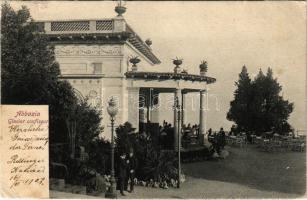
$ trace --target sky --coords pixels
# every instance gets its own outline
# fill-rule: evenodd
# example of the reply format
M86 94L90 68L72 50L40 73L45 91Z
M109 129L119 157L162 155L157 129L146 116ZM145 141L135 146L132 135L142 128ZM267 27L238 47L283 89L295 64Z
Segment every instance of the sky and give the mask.
M236 2L178 2L174 1L150 2L130 2L126 3L127 11L124 15L127 22L144 40L149 38L153 41L152 48L154 53L159 57L162 62L159 66L155 66L154 71L173 71L172 59L176 57L183 58L183 68L187 69L189 73L199 73L199 65L202 59L208 62L208 75L216 78L217 82L209 86L209 109L207 113L207 126L216 129L222 126L227 128L233 124L226 119L226 114L229 108L229 104L232 99L235 88L234 84L238 77L243 65L246 65L249 73L252 78L257 74L260 68L266 73L268 66L273 69L274 76L283 87L282 95L295 105L294 110L290 117L289 122L295 129L306 130L306 13L305 2L268 1L262 2ZM111 18L116 16L114 9L116 2L98 2L88 1L80 2L74 1L44 2L12 2L11 4L15 9L25 4L30 10L34 20L88 19ZM193 123L198 119L198 110L188 112L189 121ZM165 113L165 117L171 119L171 113ZM186 106L192 108L193 100Z

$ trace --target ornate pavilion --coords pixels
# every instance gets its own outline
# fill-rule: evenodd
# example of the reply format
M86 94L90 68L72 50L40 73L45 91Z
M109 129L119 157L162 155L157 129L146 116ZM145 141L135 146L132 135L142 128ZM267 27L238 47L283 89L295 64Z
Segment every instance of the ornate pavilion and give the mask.
M206 62L200 64L200 74L189 74L181 69L182 60L174 60L175 67L173 72L155 72L155 66L161 63L150 47L152 43L150 40L143 41L133 30L128 24L122 15L125 10L121 7L117 6L115 10L119 15L110 19L55 21L39 21L41 29L49 36L50 43L54 45L56 59L60 65L61 73L61 77L71 83L78 97L86 100L97 109L101 109L103 115L102 126L104 126L103 136L109 139L111 134L109 126L110 120L106 108L108 100L113 96L117 101L119 112L116 117L116 125L122 124L127 121L131 123L137 130L145 123L159 123L159 113L157 107L159 103L158 96L162 93L174 93L174 119L173 123L175 131L174 138L176 148L180 128L185 121L184 106L185 94L193 92L200 93L199 124L199 132L204 134L206 129L205 124L205 112L204 105L206 88L207 84L215 83L216 79L211 77L206 76Z

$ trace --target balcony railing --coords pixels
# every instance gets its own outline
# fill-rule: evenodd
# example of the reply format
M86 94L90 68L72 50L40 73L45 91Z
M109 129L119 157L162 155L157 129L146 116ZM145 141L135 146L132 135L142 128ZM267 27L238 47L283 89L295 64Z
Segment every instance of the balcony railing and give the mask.
M60 21L52 21L38 22L39 25L41 30L43 30L48 34L59 34L80 33L108 33L121 32L126 31L126 25L124 20L113 18L115 19L91 20L82 20Z

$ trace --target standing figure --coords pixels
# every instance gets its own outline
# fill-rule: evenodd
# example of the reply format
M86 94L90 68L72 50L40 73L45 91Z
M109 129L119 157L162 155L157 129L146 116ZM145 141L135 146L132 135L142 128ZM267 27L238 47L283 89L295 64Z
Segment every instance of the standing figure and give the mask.
M119 161L119 166L118 171L119 169L118 178L118 188L120 191L121 195L125 196L124 191L125 183L127 176L127 169L129 162L129 160L126 160L126 155L125 153L121 153Z
M231 129L229 133L229 135L235 135L236 128L235 125L232 125Z
M127 191L128 191L128 183L130 179L130 188L129 192L133 192L134 188L135 168L136 170L137 162L137 161L134 155L133 150L130 150L129 156L125 159L128 161L127 169L126 167L127 173L127 178L125 180L124 190Z
M135 171L137 167L137 160L134 155L133 151L130 151L129 156L129 164L128 171L129 169L128 174L128 179L130 179L130 188L129 192L133 192L134 190L134 185Z
M226 143L226 140L225 133L223 129L223 127L220 128L219 137L219 142L218 142L220 147L221 147L223 150Z
M214 132L213 136L213 140L212 144L214 149L216 153L220 154L220 133L218 133Z
M208 131L208 140L210 143L214 143L213 142L212 136L213 138L212 134L212 130L211 127Z

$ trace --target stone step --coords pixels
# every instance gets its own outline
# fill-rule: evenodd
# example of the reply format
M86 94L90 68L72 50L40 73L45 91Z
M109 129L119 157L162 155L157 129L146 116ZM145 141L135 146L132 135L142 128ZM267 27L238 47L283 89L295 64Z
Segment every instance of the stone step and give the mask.
M86 186L74 185L69 184L65 184L65 180L63 179L50 178L49 183L50 181L50 190L53 190L58 191L71 193L78 194L82 194L86 195Z
M67 184L66 184L64 188L60 191L67 192L77 194L86 194L86 186L75 185Z
M62 191L65 187L65 181L64 179L50 178L49 183L50 186L49 186L51 190L53 190Z

